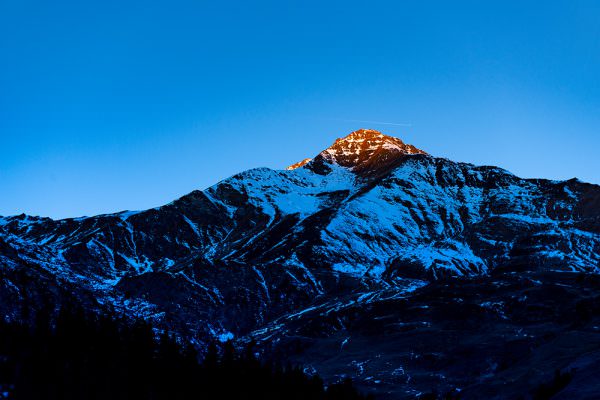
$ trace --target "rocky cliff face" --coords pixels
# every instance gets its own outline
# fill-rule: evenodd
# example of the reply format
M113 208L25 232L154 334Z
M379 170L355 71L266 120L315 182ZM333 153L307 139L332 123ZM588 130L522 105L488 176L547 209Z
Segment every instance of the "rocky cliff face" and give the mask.
M152 318L157 325L200 343L210 337L268 340L265 332L282 335L289 323L321 310L310 322L321 321L324 337L345 328L328 317L351 305L370 308L373 302L398 301L426 289L416 289L454 279L485 278L499 274L552 274L558 271L598 273L600 265L600 187L576 181L523 180L500 168L476 166L435 157L380 132L361 129L339 140L315 157L290 166L287 170L255 169L235 175L203 191L195 191L167 205L151 210L60 220L22 215L0 218L1 305L8 318L20 318L22 305L46 290L58 298L63 291L74 293L97 308L108 307L131 317Z

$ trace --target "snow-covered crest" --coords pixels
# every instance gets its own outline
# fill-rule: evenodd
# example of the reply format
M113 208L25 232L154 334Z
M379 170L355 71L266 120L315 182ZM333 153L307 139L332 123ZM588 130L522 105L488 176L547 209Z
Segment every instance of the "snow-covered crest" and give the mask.
M425 152L411 145L405 144L401 139L386 135L376 130L368 129L359 129L342 138L338 138L332 145L320 153L314 158L332 164L337 164L356 171L363 169L374 164L385 163L406 155L419 154L426 154ZM310 163L313 159L305 159L286 168L290 170L299 168Z
M286 167L286 170L294 170L303 166L312 161L312 158L306 158L301 161Z

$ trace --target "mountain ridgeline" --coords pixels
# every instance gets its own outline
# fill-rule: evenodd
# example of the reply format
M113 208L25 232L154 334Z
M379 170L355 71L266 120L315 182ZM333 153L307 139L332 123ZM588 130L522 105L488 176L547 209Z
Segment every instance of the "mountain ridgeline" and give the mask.
M456 365L436 358L453 347L449 345L435 352L422 329L443 336L442 321L476 310L478 335L485 337L506 330L501 343L524 342L523 348L539 345L543 331L522 335L531 315L514 300L524 296L537 302L556 301L552 290L569 291L554 312L569 314L581 301L589 310L589 325L596 319L595 296L579 290L581 284L593 291L600 264L600 187L575 180L561 181L519 178L501 168L460 163L440 158L377 131L362 129L336 141L329 149L282 170L255 168L230 177L205 190L195 191L161 207L143 211L58 220L23 215L0 218L0 306L7 322L27 319L26 309L36 309L36 299L50 296L58 304L66 294L75 295L88 310L107 311L132 320L145 319L201 348L211 341L232 339L241 344L255 340L265 353L299 361L333 381L352 375L377 394L394 398L413 397L437 387L441 392L473 386L491 388L501 361L489 354L477 373L489 373L489 380L456 375ZM513 378L516 393L529 392L536 379ZM506 371L519 361L504 360ZM483 315L490 324L489 329L477 319ZM394 320L372 333L386 318ZM505 307L512 300L514 315Z

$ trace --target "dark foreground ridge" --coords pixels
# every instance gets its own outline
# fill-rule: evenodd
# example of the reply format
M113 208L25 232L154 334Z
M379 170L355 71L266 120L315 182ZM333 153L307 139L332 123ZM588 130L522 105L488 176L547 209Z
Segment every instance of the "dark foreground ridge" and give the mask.
M174 338L163 332L158 339L148 322L138 321L132 325L122 321L115 321L109 316L88 315L82 308L63 307L55 320L48 319L46 314L38 313L33 326L17 323L0 323L0 389L3 399L26 400L90 400L94 399L161 400L223 399L276 400L286 399L343 400L367 400L354 389L350 380L324 388L323 381L317 376L308 376L298 367L259 362L250 346L238 354L230 341L220 346L211 343L202 362L198 361L198 353L192 346L179 344Z
M0 218L0 312L6 322L25 321L47 299L56 306L73 295L86 311L112 315L131 322L143 320L206 353L210 342L231 339L241 350L252 341L261 357L290 361L320 375L329 384L352 377L358 387L381 398L410 399L432 393L459 393L462 399L531 397L541 387L582 398L597 396L600 391L592 378L600 369L598 301L600 262L600 187L575 180L522 179L501 168L466 164L437 157L378 131L361 129L335 141L328 149L285 170L257 168L230 177L205 190L190 193L169 204L149 210L60 220L23 215Z

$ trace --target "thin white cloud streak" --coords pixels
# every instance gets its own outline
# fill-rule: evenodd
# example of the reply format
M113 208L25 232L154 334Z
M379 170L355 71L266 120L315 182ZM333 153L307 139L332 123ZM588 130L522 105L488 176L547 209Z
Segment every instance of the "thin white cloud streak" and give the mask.
M399 126L404 127L412 127L413 125L409 123L399 123L387 122L375 121L363 120L343 119L338 119L339 121L348 122L352 122L365 123L383 125Z

